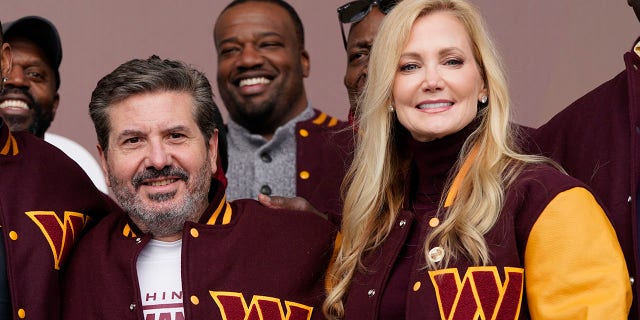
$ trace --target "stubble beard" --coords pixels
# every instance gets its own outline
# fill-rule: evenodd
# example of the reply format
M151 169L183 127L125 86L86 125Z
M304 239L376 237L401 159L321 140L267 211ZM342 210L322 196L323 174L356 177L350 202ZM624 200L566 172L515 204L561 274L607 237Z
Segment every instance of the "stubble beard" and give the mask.
M160 207L154 207L146 206L141 196L134 191L138 189L135 176L130 183L117 178L109 172L109 178L115 198L122 207L143 232L148 232L157 238L175 235L182 232L185 222L189 221L197 222L208 204L207 198L211 182L210 164L206 162L194 176L189 177L183 169L177 168L171 168L170 170L178 170L184 174L188 189L182 201L175 202L170 205L166 204ZM146 199L159 204L174 199L177 192L151 194ZM192 181L191 187L187 182ZM134 186L133 191L130 186Z

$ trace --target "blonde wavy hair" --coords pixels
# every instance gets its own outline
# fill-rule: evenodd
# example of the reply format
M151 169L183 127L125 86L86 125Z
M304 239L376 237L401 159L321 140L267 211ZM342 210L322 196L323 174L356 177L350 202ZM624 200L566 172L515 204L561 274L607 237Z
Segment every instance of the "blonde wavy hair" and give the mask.
M343 185L346 190L342 224L342 245L328 273L329 292L323 307L326 317L333 319L343 318L344 312L343 300L355 273L364 270L362 259L365 254L383 243L392 228L405 197L405 186L408 182L407 174L410 162L398 147L401 137L397 132L404 129L386 107L392 103L392 88L402 51L406 45L413 25L417 19L435 12L446 12L457 18L464 26L472 43L473 53L488 92L488 105L478 111L479 126L465 142L454 173L459 170L462 162L474 148L477 154L461 184L453 204L440 212L442 222L425 240L424 253L428 269L439 269L464 256L476 265L485 265L491 261L484 236L496 223L503 205L504 191L527 163L548 161L544 158L522 154L517 151L514 134L510 124L510 103L506 81L500 59L478 12L471 4L463 0L403 0L384 19L371 51L367 82L356 111L359 132L353 161ZM442 261L435 263L428 260L428 249L439 245L447 253ZM445 190L450 190L451 178ZM427 34L424 41L429 41Z

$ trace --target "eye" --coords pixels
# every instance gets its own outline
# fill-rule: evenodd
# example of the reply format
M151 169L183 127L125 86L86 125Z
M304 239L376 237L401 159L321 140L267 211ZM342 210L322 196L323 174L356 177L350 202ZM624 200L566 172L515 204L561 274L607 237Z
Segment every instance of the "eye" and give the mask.
M409 72L415 70L419 68L419 65L415 63L407 63L402 65L401 65L399 69L402 72Z
M239 52L240 49L237 47L233 46L225 46L227 47L222 47L219 51L219 55L222 56L227 56L233 53Z
M462 59L454 58L450 58L445 60L444 64L450 66L454 66L463 65L464 63Z
M30 80L39 82L45 80L45 78L44 74L41 73L36 71L27 71L25 74Z
M132 137L130 138L129 138L125 140L124 139L124 144L136 144L140 142L142 140L138 137Z
M180 139L186 137L185 135L181 133L173 132L174 133L170 133L169 136L170 139Z
M275 41L264 41L259 44L259 48L273 49L281 47L283 47L283 45L281 42Z
M348 63L351 65L359 65L366 64L368 61L369 54L369 50L359 50L357 51L349 54L348 59Z

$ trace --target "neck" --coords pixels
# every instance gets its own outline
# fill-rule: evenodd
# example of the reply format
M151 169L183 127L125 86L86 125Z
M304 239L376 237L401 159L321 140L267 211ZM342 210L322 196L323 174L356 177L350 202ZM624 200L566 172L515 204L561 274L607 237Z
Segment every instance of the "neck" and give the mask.
M179 234L163 236L155 237L154 235L153 239L156 240L166 242L173 242L181 239L182 235L181 233L177 233Z

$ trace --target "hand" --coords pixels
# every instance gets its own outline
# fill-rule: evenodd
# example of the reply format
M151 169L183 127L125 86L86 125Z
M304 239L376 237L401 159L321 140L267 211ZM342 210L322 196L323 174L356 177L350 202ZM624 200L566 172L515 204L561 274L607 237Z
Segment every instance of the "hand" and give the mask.
M258 201L266 207L274 209L281 209L302 211L306 211L311 212L320 216L327 219L326 215L319 211L308 202L305 198L301 197L289 197L273 196L269 196L262 194L258 194Z

